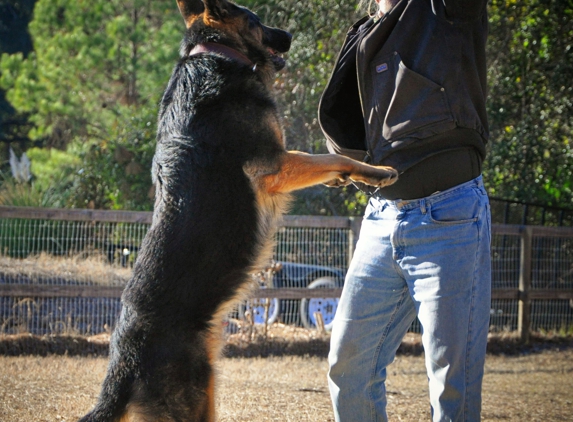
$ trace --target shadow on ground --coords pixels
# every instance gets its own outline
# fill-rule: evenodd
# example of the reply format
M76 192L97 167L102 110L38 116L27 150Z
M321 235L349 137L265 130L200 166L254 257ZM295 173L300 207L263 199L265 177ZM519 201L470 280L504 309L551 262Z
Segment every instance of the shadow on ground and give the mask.
M245 333L227 335L224 356L230 357L306 356L326 357L329 349L330 334L281 324L273 324L264 334L261 329ZM95 336L55 335L46 335L42 336L29 334L0 335L0 356L14 356L35 355L39 356L56 355L85 356L108 356L110 335L106 332ZM523 344L514 333L490 333L488 341L488 354L497 355L514 355L540 352L547 350L559 350L573 348L573 336L564 336L532 333L530 344ZM421 355L423 351L420 334L408 333L397 352L401 355Z

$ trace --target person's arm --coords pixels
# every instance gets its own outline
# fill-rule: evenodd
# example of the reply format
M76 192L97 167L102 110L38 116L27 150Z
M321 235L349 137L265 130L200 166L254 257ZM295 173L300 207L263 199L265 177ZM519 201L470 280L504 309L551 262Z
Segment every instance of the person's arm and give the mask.
M473 20L480 18L486 11L487 0L437 0L439 1L443 1L448 17L452 19Z

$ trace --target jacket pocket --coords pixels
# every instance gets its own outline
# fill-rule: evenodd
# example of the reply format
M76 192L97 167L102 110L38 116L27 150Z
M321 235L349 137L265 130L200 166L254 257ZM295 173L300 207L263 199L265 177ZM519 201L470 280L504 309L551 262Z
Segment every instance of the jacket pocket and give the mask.
M374 59L371 67L374 89L373 108L371 112L375 114L381 127L382 137L387 141L408 137L422 139L452 128L453 118L444 88L438 84L405 66L399 54L396 52L388 56Z

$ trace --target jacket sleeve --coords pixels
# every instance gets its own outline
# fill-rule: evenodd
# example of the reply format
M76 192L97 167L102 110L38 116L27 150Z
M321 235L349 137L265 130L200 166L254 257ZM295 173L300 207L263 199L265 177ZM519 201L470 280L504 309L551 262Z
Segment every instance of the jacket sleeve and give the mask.
M481 18L486 11L487 1L488 0L436 0L441 2L442 1L445 6L447 16L452 19L469 20L475 20Z

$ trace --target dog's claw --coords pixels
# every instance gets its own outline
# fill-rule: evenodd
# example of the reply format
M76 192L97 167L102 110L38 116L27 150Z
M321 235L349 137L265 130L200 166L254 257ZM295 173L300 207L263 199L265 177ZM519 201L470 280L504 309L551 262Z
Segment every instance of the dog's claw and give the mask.
M398 180L398 172L394 170L393 170L389 176L385 179L380 181L378 185L376 186L383 187L388 186L394 183Z
M370 173L366 174L356 175L355 177L351 177L354 181L363 183L371 186L380 187L385 187L390 185L394 183L398 180L398 172L394 169L390 167L385 167L381 166L379 167L374 167Z

